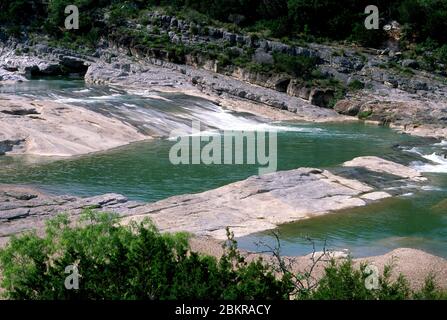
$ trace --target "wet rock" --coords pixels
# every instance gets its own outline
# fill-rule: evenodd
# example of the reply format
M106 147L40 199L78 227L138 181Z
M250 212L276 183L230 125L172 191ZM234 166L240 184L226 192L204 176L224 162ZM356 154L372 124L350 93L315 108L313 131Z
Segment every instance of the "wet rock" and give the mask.
M87 67L85 64L85 60L81 59L77 57L69 56L63 56L60 60L60 64L66 68L70 69L72 73L74 71L84 74L86 73Z
M9 192L4 192L3 196L4 195L6 197L13 198L13 199L26 201L37 198L38 196L38 195L30 193L18 192L11 191Z
M441 201L440 202L433 206L432 207L431 209L436 212L442 213L446 213L447 211L447 199L445 199Z
M15 72L19 70L15 67L9 67L11 68L6 67L6 69L1 69L0 67L0 82L12 82L10 83L19 82L23 82L28 80L23 76L16 73Z
M15 140L0 140L0 155L3 155L7 153L8 152L12 151L15 147L20 145L21 144L26 140L23 139L19 139Z

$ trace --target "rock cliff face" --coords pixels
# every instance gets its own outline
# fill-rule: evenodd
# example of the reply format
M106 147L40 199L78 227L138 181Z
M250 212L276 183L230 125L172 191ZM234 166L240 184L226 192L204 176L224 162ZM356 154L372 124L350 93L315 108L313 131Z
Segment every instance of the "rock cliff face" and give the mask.
M447 104L445 75L431 74L420 70L417 63L390 49L381 51L343 46L315 44L293 45L262 39L245 34L234 33L224 29L196 24L174 17L153 12L148 14L146 26L129 21L128 27L148 35L162 37L171 45L188 46L201 49L193 52L179 53L156 46L136 44L129 35L111 35L107 41L99 42L95 52L88 56L44 45L33 45L8 41L0 45L0 82L25 81L27 77L35 75L86 75L86 80L92 83L111 83L120 85L173 87L179 89L192 88L215 95L262 104L278 109L287 110L303 116L303 120L314 118L336 119L338 115L332 110L324 110L315 107L333 107L340 94L332 88L326 88L317 82L304 81L284 73L264 72L247 67L251 62L270 66L274 61L273 56L278 53L296 57L311 57L317 64L319 76L328 81L336 81L348 91L347 97L336 104L335 110L341 114L393 125L413 134L433 135L439 137L445 136L445 114ZM211 47L222 51L226 50L242 56L248 61L242 65L224 65L209 52Z
M375 157L363 157L344 164L345 168L339 168L336 173L326 170L307 168L278 172L261 176L254 176L242 181L233 183L223 187L201 193L176 196L153 203L147 204L130 201L123 196L111 194L83 199L69 196L50 196L34 190L8 186L0 186L0 236L5 241L10 235L30 229L41 228L45 220L61 212L69 213L74 218L85 208L93 208L103 211L115 212L123 217L123 224L132 220L151 219L162 232L186 231L201 236L209 236L221 240L226 238L225 228L229 226L236 236L240 236L274 228L278 225L334 212L338 210L360 206L397 194L406 192L405 188L387 188L389 187L404 186L411 180L411 184L417 188L424 180L419 173L405 166ZM357 170L362 170L361 181L353 177L359 176Z
M257 103L281 110L287 110L306 121L340 121L347 120L347 117L340 116L335 110L317 107L304 100L290 96L273 89L259 86L254 86L246 82L227 76L185 65L180 65L155 59L147 59L138 63L133 63L126 57L121 56L113 63L98 62L90 66L85 76L86 82L94 84L107 84L147 89L151 87L155 89L170 90L176 89L182 91L200 92L215 97Z
M49 47L45 45L41 45L29 46L23 43L17 43L13 41L9 41L0 45L0 81L23 81L30 77L37 76L56 76L60 75L83 76L87 70L89 61L91 61L90 57L83 56L67 50Z

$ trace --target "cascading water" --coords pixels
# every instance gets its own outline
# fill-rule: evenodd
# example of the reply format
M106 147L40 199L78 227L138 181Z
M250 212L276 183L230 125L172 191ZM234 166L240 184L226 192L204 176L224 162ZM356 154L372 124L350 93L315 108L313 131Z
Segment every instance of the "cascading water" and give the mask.
M104 86L85 86L82 81L46 80L36 80L20 84L0 86L0 92L46 100L54 100L90 109L131 124L149 134L164 138L134 144L105 152L67 159L53 159L25 156L0 156L0 183L31 184L51 192L87 196L111 192L121 193L132 199L144 201L154 201L174 195L204 191L246 178L257 173L257 165L190 165L174 166L169 161L168 154L173 141L165 139L173 129L191 130L191 120L200 121L204 130L211 130L218 134L222 130L241 130L270 129L278 131L278 170L286 170L301 167L311 167L330 168L359 156L375 155L412 166L426 174L430 181L420 189L410 186L405 196L386 200L364 208L358 208L280 227L283 254L306 254L312 249L303 237L308 236L317 241L317 247L327 240L327 247L338 249L350 249L357 257L383 253L397 247L404 246L418 248L447 257L447 204L443 203L447 196L447 161L443 156L447 149L446 143L434 144L430 140L398 134L390 129L359 123L327 124L283 123L270 123L259 117L247 114L228 111L208 100L177 93L161 93L148 90L139 91L125 90ZM239 239L241 247L256 249L253 243L260 240L271 242L274 238L267 232Z

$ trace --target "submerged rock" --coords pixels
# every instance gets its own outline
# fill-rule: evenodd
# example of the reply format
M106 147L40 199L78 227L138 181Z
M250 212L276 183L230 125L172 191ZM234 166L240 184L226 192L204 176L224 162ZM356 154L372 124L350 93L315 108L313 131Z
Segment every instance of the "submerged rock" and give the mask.
M432 207L431 209L436 212L443 213L447 213L447 199L445 199L441 201L440 202L433 206Z

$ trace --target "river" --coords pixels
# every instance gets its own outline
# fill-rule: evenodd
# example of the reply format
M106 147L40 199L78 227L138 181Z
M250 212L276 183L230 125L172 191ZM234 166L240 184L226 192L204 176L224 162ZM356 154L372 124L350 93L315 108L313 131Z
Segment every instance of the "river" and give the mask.
M163 93L146 90L125 90L103 86L86 86L81 80L34 80L20 84L0 86L0 93L54 100L84 107L133 124L141 130L160 138L137 143L104 152L64 159L30 156L0 156L0 183L25 184L39 187L49 192L87 196L113 192L123 194L131 199L149 202L180 194L201 192L247 178L258 173L258 165L172 165L168 159L169 150L175 142L166 138L173 128L188 129L191 125L191 120L198 120L208 129L218 133L225 129L248 130L259 128L275 129L278 133L278 170L286 170L301 167L333 168L345 161L360 156L374 155L411 166L423 172L429 179L423 188L408 187L408 192L403 196L385 200L366 207L347 210L334 214L280 226L278 230L283 254L298 255L309 253L313 248L307 239L311 237L319 250L326 242L326 247L332 249L349 249L355 257L382 254L398 247L417 248L447 258L447 202L438 204L447 198L447 162L441 154L447 151L447 143L399 134L388 128L360 123L317 124L284 122L267 123L265 119L244 113L230 112L207 100L178 93ZM256 243L260 242L273 244L274 238L270 232L263 232L238 239L240 246L252 250L263 250Z

